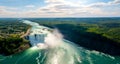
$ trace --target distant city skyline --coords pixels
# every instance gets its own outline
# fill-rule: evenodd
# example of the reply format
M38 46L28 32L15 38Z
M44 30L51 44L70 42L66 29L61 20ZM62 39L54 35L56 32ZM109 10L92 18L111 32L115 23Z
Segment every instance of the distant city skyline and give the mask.
M45 17L43 18L48 17L46 18L52 17L50 18L55 17L120 17L120 0L0 0L0 17L3 18L18 18L20 17L25 18L29 17L30 18L37 18L41 17L39 18Z

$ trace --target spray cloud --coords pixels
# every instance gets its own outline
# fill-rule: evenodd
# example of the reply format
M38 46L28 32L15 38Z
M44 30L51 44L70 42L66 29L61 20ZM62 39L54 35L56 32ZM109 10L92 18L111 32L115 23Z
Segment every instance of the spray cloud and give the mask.
M47 46L50 47L55 47L59 45L63 42L62 39L63 39L63 35L57 30L59 29L54 29L53 32L48 34L46 38L45 36L45 44L49 45Z

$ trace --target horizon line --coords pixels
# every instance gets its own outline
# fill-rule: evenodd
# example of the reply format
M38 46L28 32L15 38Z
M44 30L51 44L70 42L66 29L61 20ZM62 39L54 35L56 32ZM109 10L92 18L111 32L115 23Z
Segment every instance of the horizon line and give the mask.
M120 18L120 16L109 17L105 16L106 17L102 16L104 17L0 17L1 18Z

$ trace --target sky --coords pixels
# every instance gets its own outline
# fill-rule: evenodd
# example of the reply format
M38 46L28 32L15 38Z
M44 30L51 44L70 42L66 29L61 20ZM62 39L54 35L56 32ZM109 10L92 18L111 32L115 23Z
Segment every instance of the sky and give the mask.
M50 17L120 17L120 0L0 0L0 17L6 18L10 17L11 18L17 18L21 17L25 18L29 17L32 18L36 17L34 18Z

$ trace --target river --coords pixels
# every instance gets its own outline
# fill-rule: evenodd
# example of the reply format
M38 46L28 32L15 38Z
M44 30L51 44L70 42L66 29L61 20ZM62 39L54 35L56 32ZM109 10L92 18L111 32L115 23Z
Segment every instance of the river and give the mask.
M24 20L21 22L28 24L32 26L30 36L29 34L29 39L32 46L32 47L22 52L12 55L8 56L4 56L0 55L0 64L120 64L120 57L118 56L113 56L102 53L94 50L92 51L85 49L81 47L80 47L72 42L69 41L65 39L64 40L62 35L61 35L57 29L51 29L47 27L39 25L40 24L31 21L25 20Z

